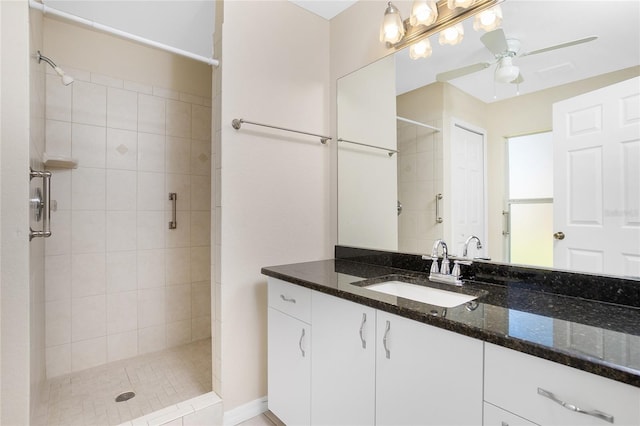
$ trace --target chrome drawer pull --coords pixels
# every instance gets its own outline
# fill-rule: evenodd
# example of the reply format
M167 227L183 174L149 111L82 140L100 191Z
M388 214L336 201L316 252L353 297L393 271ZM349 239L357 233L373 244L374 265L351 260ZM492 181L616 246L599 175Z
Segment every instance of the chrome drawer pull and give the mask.
M362 317L361 326L360 324L359 334L363 349L366 349L366 340L364 339L363 332L364 327L367 319L366 317L366 313L363 313Z
M385 333L383 337L383 345L387 359L390 359L390 351L387 345L388 335L390 331L390 321L386 321L386 326Z
M296 300L293 298L288 298L282 294L281 293L280 297L283 301L287 302L296 303Z
M172 207L172 219L169 223L169 229L177 229L177 211L176 213L177 205L177 193L173 192L169 192L169 201L171 201Z
M303 340L305 335L305 330L303 327L301 335L299 342L299 347L301 351L302 357L305 357L305 351L302 345Z
M536 392L540 395L550 399L568 410L587 415L595 417L601 419L610 423L614 423L614 417L610 415L597 410L585 410L572 404L563 401L558 398L551 392L545 390L539 387Z

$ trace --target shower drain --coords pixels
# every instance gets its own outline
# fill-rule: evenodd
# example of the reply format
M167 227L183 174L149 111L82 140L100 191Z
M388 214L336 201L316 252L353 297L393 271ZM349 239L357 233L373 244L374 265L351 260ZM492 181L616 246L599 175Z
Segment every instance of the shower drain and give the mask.
M127 391L129 392L124 392L120 394L115 398L115 402L124 402L135 397L135 392L131 391Z

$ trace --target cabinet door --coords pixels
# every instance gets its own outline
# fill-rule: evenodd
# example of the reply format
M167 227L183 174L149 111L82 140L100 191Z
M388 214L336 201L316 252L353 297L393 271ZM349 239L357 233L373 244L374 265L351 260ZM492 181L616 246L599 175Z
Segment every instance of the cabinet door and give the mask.
M474 339L384 312L377 311L376 396L376 425L482 425L482 400L483 342Z
M307 324L270 307L268 311L268 408L287 425L310 425L310 384L311 362L311 327Z
M313 292L311 304L313 331L313 358L311 380L312 397L311 424L316 425L373 425L375 410L375 339L376 313L374 309L318 292Z
M484 407L483 426L538 426L538 425L514 414L488 403L484 403Z

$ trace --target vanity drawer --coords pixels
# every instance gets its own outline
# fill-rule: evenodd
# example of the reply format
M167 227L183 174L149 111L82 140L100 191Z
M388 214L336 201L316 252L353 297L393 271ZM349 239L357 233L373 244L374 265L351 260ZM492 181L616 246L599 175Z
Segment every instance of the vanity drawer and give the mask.
M268 302L269 306L309 324L311 321L311 290L307 288L296 285L269 276L268 281Z
M541 425L598 425L603 426L608 424L636 426L640 424L640 389L563 365L491 344L485 343L485 401L495 405ZM592 414L578 413L562 406L560 401L573 405ZM602 417L613 417L613 424Z

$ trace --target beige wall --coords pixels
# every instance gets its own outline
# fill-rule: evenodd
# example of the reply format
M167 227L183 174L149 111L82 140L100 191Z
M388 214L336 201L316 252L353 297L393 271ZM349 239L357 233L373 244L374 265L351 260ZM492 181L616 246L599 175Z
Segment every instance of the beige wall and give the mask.
M221 299L221 392L227 411L264 397L267 391L266 278L260 274L260 267L332 257L329 230L329 185L330 147L336 144L321 145L318 138L293 134L244 124L237 132L231 126L232 119L239 118L322 134L329 132L329 22L286 1L225 2L222 42L221 154L221 198L216 201L221 217L221 263L219 267Z
M2 327L0 333L0 379L1 411L0 423L4 425L29 425L30 385L30 345L29 310L30 306L29 277L28 206L29 130L29 48L28 5L26 1L1 1L0 6L1 57L0 84L1 91L0 156L1 185L0 190L2 213L0 220L0 240L1 288L0 311Z
M194 95L211 97L211 67L203 63L145 46L110 35L47 17L44 21L44 30L45 34L43 54L52 58L62 67L70 64L81 70L89 70L120 79L144 83L154 86L169 88ZM73 71L65 69L70 75Z

